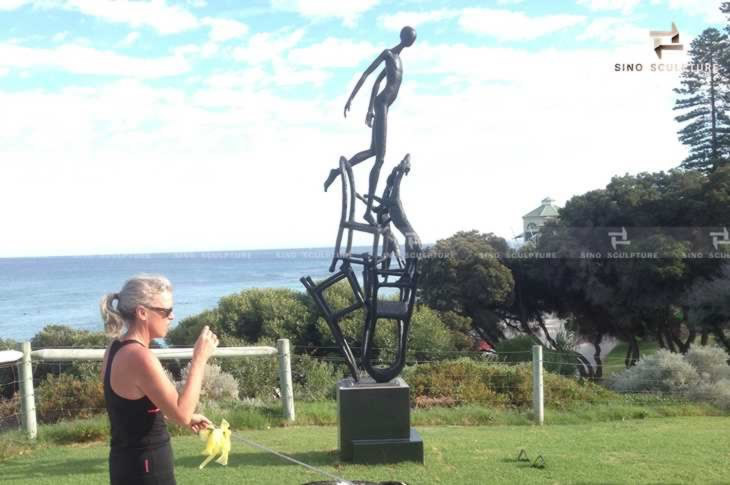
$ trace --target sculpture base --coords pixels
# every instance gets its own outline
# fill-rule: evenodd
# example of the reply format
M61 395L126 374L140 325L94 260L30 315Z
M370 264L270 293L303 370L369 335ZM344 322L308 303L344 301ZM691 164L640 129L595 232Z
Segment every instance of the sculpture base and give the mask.
M404 461L424 462L423 442L418 432L410 427L410 408L409 387L402 378L396 378L387 383L377 383L368 377L356 384L352 378L347 378L340 381L337 388L338 416L338 437L340 457L343 461L364 464L394 463Z

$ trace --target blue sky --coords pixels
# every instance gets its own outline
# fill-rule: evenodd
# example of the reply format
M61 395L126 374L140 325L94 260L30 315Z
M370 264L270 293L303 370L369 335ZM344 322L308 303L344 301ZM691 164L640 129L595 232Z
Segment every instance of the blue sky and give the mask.
M521 217L550 195L561 204L571 196L606 185L612 175L669 169L679 164L687 152L676 140L672 91L678 82L677 73L615 73L614 63L657 63L648 30L667 30L675 21L685 45L706 27L726 24L715 0L616 0L455 2L282 0L254 1L0 0L0 100L7 113L0 122L0 205L5 221L0 256L16 256L331 246L339 205L336 188L325 195L320 186L339 158L367 148L371 136L364 120L372 77L359 94L347 120L341 110L359 75L382 49L396 45L401 26L413 25L419 34L415 44L403 52L404 84L389 116L388 150L381 180L406 153L412 154L413 171L403 183L404 206L421 238L429 242L472 227L508 237L521 233ZM366 191L370 161L356 168L360 192ZM663 62L686 62L686 52L668 52Z

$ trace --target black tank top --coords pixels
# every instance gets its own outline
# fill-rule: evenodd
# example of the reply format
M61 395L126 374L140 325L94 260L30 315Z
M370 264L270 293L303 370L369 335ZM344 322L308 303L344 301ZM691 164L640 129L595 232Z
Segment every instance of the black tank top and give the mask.
M125 345L134 343L144 345L136 340L127 340L122 342L115 340L110 346L104 378L104 395L111 428L111 451L133 448L154 448L169 442L170 438L164 417L159 408L153 404L147 396L137 399L127 399L120 396L112 390L110 380L113 359L119 349Z

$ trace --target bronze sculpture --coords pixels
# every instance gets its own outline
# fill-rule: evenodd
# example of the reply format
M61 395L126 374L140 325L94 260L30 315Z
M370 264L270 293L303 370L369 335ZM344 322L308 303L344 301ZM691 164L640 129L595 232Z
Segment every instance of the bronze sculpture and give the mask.
M380 170L384 162L388 108L397 97L402 77L402 67L399 55L403 48L412 45L416 37L415 29L404 27L401 31L401 42L394 48L383 51L361 76L345 106L345 117L354 97L368 76L381 62L385 62L385 67L376 80L372 92L366 123L373 128L371 147L354 155L350 160L340 156L339 168L331 170L325 185L325 191L339 176L342 186L342 207L334 254L329 271L336 273L317 284L308 276L300 279L324 317L355 381L359 380L358 363L338 324L343 317L361 308L366 312L362 336L361 365L376 382L387 382L398 376L405 364L409 326L414 307L418 277L418 264L422 249L420 239L407 219L400 196L402 177L410 172L410 155L406 155L399 165L395 167L388 178L381 198L375 195ZM395 320L398 340L395 358L391 365L383 367L373 365L372 360L374 356L373 339L379 319ZM354 303L346 308L337 310L329 306L323 294L342 279L347 281L354 295ZM369 176L368 194L363 196L357 193L352 166L373 156L377 158ZM352 253L353 232L362 232L372 235L373 241L370 251L363 253ZM367 223L355 221L355 206L359 200L367 206L364 217ZM399 243L391 228L392 223L405 238L405 258L401 257ZM397 299L379 297L382 289L397 292ZM362 267L362 286L353 268L353 264ZM378 94L380 81L387 77L386 87ZM339 261L339 270L334 272Z

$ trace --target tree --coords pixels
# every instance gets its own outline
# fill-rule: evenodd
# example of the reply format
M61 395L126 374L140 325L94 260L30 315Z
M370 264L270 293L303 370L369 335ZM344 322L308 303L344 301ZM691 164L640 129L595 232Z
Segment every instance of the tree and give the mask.
M647 336L656 338L660 345L673 351L686 352L695 339L697 325L688 317L691 309L683 297L698 280L718 277L721 265L711 258L689 258L685 256L690 247L683 234L673 234L672 227L697 227L703 224L718 224L726 217L728 204L724 204L723 209L710 207L716 201L726 201L730 198L729 169L722 166L708 177L699 172L678 170L614 177L605 189L592 191L572 198L561 211L559 222L544 226L538 239L537 251L556 253L558 257L537 262L533 278L545 287L544 307L569 320L577 332L599 345L603 335L612 335L628 342L627 365L634 363L639 357L638 339ZM579 257L581 250L590 250L608 242L606 228L627 227L631 241L631 251L639 253L658 252L659 258L600 259ZM650 227L651 231L643 234L633 228Z
M460 315L471 318L476 332L485 340L493 344L505 337L500 326L499 310L509 305L514 283L511 272L500 260L499 252L506 253L507 246L506 242L490 233L484 234L475 231L461 232L440 241L427 250L423 261L419 287L419 300L438 311L452 311Z
M702 328L702 344L706 345L708 341L708 334L713 334L718 342L730 353L730 339L725 334L725 330L730 328L730 263L723 265L723 272L719 277L710 279L702 279L696 283L686 297L688 304L691 309L689 316L692 322Z
M713 28L708 28L692 41L689 53L692 65L709 68L696 68L686 69L682 74L681 87L674 90L679 96L673 108L684 112L675 118L680 123L688 122L678 132L680 141L689 147L689 155L681 164L682 168L710 172L727 163L730 157L730 119L726 113L728 106L728 79L727 72L721 65L727 53L727 36Z

